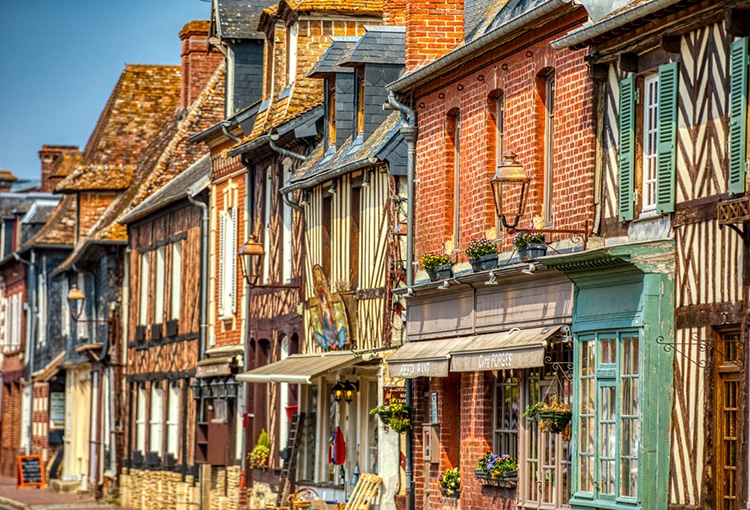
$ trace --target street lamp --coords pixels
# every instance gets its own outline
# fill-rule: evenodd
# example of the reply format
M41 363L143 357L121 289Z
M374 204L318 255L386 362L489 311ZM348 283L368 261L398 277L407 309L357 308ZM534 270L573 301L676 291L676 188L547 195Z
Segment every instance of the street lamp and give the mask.
M359 381L356 381L353 383L347 380L344 384L344 393L343 397L346 402L349 403L352 401L355 394L359 389Z
M79 318L83 311L85 297L82 291L78 288L77 284L74 283L67 296L67 299L69 307L69 312L72 317L77 322Z
M522 165L516 161L516 153L506 152L503 156L503 161L497 168L496 172L490 183L497 215L500 219L508 234L519 232L558 233L573 234L581 238L585 250L588 237L588 226L584 229L541 229L517 228L520 218L524 214L530 180ZM512 223L507 221L512 216Z
M257 236L251 234L246 242L242 247L238 253L242 275L245 279L250 287L254 287L257 283L258 279L260 275L256 272L255 268L259 266L259 262L265 254L262 244L258 241Z
M344 385L341 384L341 382L337 382L333 387L332 389L333 397L336 402L340 402L342 399L344 395Z

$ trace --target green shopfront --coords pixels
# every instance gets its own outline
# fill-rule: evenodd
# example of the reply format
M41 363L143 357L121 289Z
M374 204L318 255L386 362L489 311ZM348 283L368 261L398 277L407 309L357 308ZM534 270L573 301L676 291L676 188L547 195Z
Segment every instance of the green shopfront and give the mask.
M575 284L572 328L574 333L574 364L572 461L573 465L571 508L666 510L670 459L670 419L672 406L673 352L669 345L674 341L674 244L672 240L612 246L574 254L545 257L543 263L566 274Z

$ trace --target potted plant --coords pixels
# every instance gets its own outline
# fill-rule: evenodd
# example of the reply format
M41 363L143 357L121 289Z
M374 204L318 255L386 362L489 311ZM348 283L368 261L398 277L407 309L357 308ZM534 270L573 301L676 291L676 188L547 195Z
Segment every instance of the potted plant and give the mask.
M465 253L469 258L473 271L477 272L495 269L498 261L497 248L495 242L484 237L476 238L469 242L465 249Z
M479 458L475 472L475 476L482 485L490 485L508 487L512 487L517 477L517 461L512 457L506 454L498 455L489 452Z
M553 396L550 402L537 402L528 406L522 416L538 421L540 431L548 430L554 433L559 433L564 430L571 420L572 414L571 408L566 404L557 402L557 396Z
M545 238L544 233L532 231L517 231L513 237L513 245L518 250L519 258L522 262L527 262L532 261L546 254L547 246L545 243Z
M265 429L261 429L261 433L260 433L256 444L252 450L248 455L248 459L250 463L251 467L263 470L268 469L269 456L270 452L270 439Z
M452 468L447 470L444 474L440 475L438 479L440 490L444 497L452 497L457 498L460 494L460 477L459 468Z
M383 424L398 433L405 432L411 428L411 414L414 409L410 406L402 403L397 399L392 399L388 405L380 405L370 410L370 415L377 414Z
M451 276L451 272L450 255L445 255L423 254L420 259L420 265L428 274L431 281L435 281L450 278Z

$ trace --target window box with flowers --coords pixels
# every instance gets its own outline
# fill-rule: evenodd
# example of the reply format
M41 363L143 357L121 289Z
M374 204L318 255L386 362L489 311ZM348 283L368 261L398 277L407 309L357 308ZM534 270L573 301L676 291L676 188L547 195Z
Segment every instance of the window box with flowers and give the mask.
M441 492L444 497L453 498L459 498L461 489L460 484L460 475L459 468L450 468L443 474L438 477L439 487Z
M428 274L431 281L443 280L452 277L451 270L450 256L448 255L423 254L420 259L420 265Z
M475 476L481 485L489 485L508 488L516 487L517 482L517 473L518 465L516 459L508 455L497 455L489 452L479 458L475 472Z
M370 410L370 415L377 414L383 424L398 433L405 432L411 428L411 416L413 409L411 406L402 403L397 399L392 399L388 405L380 405Z
M519 258L522 262L529 262L546 255L547 247L545 243L545 238L544 233L531 231L519 231L513 237L513 245L518 250Z
M465 249L465 254L469 257L469 261L474 272L485 271L495 269L498 263L497 247L495 241L482 237L471 240Z

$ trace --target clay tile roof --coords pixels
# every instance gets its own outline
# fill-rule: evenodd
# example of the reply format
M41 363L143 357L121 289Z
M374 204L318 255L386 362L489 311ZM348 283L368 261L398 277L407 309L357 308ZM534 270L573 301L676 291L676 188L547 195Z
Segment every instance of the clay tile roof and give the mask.
M80 151L74 152L65 152L56 164L56 165L51 174L52 177L65 177L71 174L80 163L82 159L82 155Z
M290 9L297 11L320 11L342 13L355 13L359 14L374 13L381 13L383 9L383 0L285 0Z
M51 246L72 246L74 243L76 216L76 198L72 195L65 195L60 202L47 223L30 239L22 245L20 252L27 248L42 246L46 245Z
M181 82L180 66L127 64L108 101L86 146L80 167L58 185L58 191L113 189L124 189L131 183L133 166L142 151L148 146L154 135L167 119L174 115L179 103ZM110 173L106 178L112 183L102 189L101 165L108 165Z
M5 170L0 170L0 180L5 181L17 181L18 179L11 171Z
M179 34L180 37L196 32L205 34L209 32L210 22L207 20L193 20L184 25L182 29Z

